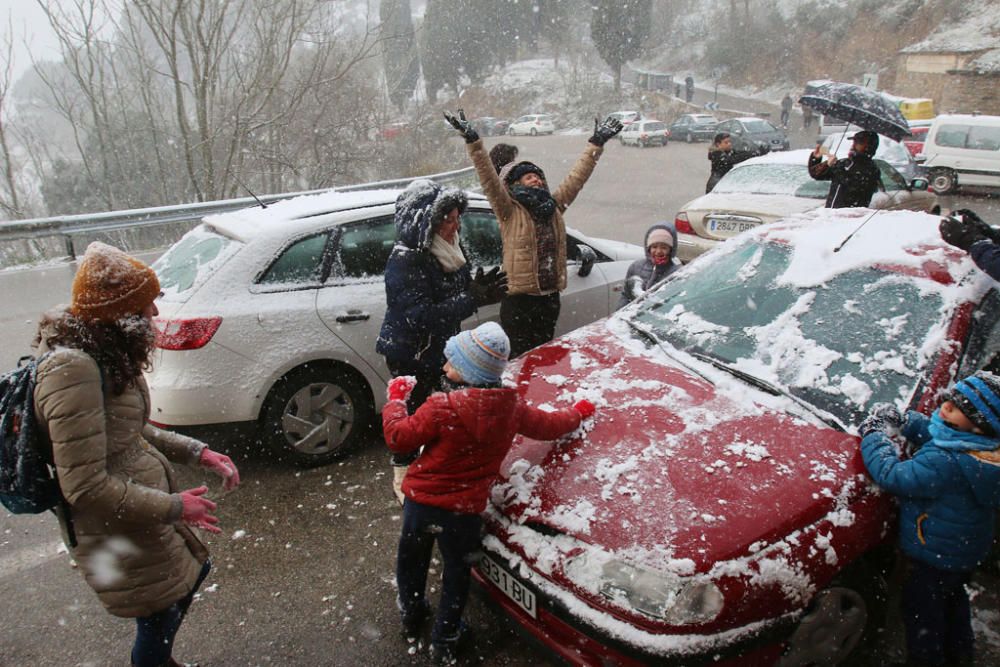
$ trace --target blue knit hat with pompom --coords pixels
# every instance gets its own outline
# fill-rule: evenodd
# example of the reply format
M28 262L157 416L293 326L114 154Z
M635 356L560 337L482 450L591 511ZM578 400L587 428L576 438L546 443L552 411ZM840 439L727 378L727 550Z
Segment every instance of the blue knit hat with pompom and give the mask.
M487 322L470 331L463 331L449 339L446 343L444 352L447 359L469 385L477 386L495 384L499 382L505 368L510 352L510 341L500 325L494 322Z

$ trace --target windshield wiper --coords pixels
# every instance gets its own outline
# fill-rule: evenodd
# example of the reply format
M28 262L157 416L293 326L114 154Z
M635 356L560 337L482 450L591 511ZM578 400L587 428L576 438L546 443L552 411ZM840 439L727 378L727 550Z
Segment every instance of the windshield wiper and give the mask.
M745 382L772 395L787 397L801 406L825 424L841 432L846 432L845 428L835 419L814 406L784 389L730 365L723 360L703 352L692 350L686 350L690 355L732 375Z
M638 333L644 338L649 341L671 359L679 364L692 373L705 380L714 386L714 382L703 373L683 361L676 354L671 354L661 340L656 337L652 332L638 325L631 319L625 319L625 321L632 330Z

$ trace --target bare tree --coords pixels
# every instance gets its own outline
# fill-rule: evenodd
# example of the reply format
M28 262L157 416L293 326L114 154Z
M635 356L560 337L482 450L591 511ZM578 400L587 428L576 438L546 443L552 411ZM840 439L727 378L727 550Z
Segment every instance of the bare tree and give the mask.
M281 191L288 187L319 187L311 179L327 180L316 167L316 138L323 138L319 151L352 144L359 117L367 114L366 96L380 93L355 81L377 50L377 40L365 25L351 36L344 36L337 8L320 0L132 0L124 4L108 0L39 0L60 42L63 67L42 73L56 110L73 126L76 159L90 185L107 208L175 202L181 199L210 200L233 196L246 188Z
M3 211L5 217L14 218L24 217L18 191L15 175L16 167L9 148L7 118L10 91L14 61L13 56L13 31L9 16L7 30L0 43L0 170L2 170L4 190L0 195L0 207Z

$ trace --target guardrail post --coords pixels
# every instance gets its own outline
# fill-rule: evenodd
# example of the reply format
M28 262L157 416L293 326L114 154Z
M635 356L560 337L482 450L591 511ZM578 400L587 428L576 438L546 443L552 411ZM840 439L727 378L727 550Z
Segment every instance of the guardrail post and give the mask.
M66 233L65 237L65 243L67 254L71 261L75 261L76 259L74 243L72 235Z

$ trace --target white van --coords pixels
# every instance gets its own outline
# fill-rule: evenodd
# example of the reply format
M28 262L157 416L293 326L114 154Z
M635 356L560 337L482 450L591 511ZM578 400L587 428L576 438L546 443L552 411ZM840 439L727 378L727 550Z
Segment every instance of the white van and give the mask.
M950 193L960 186L983 186L1000 187L1000 116L947 114L937 116L926 136L922 153L916 157L926 170L933 190L940 195Z

